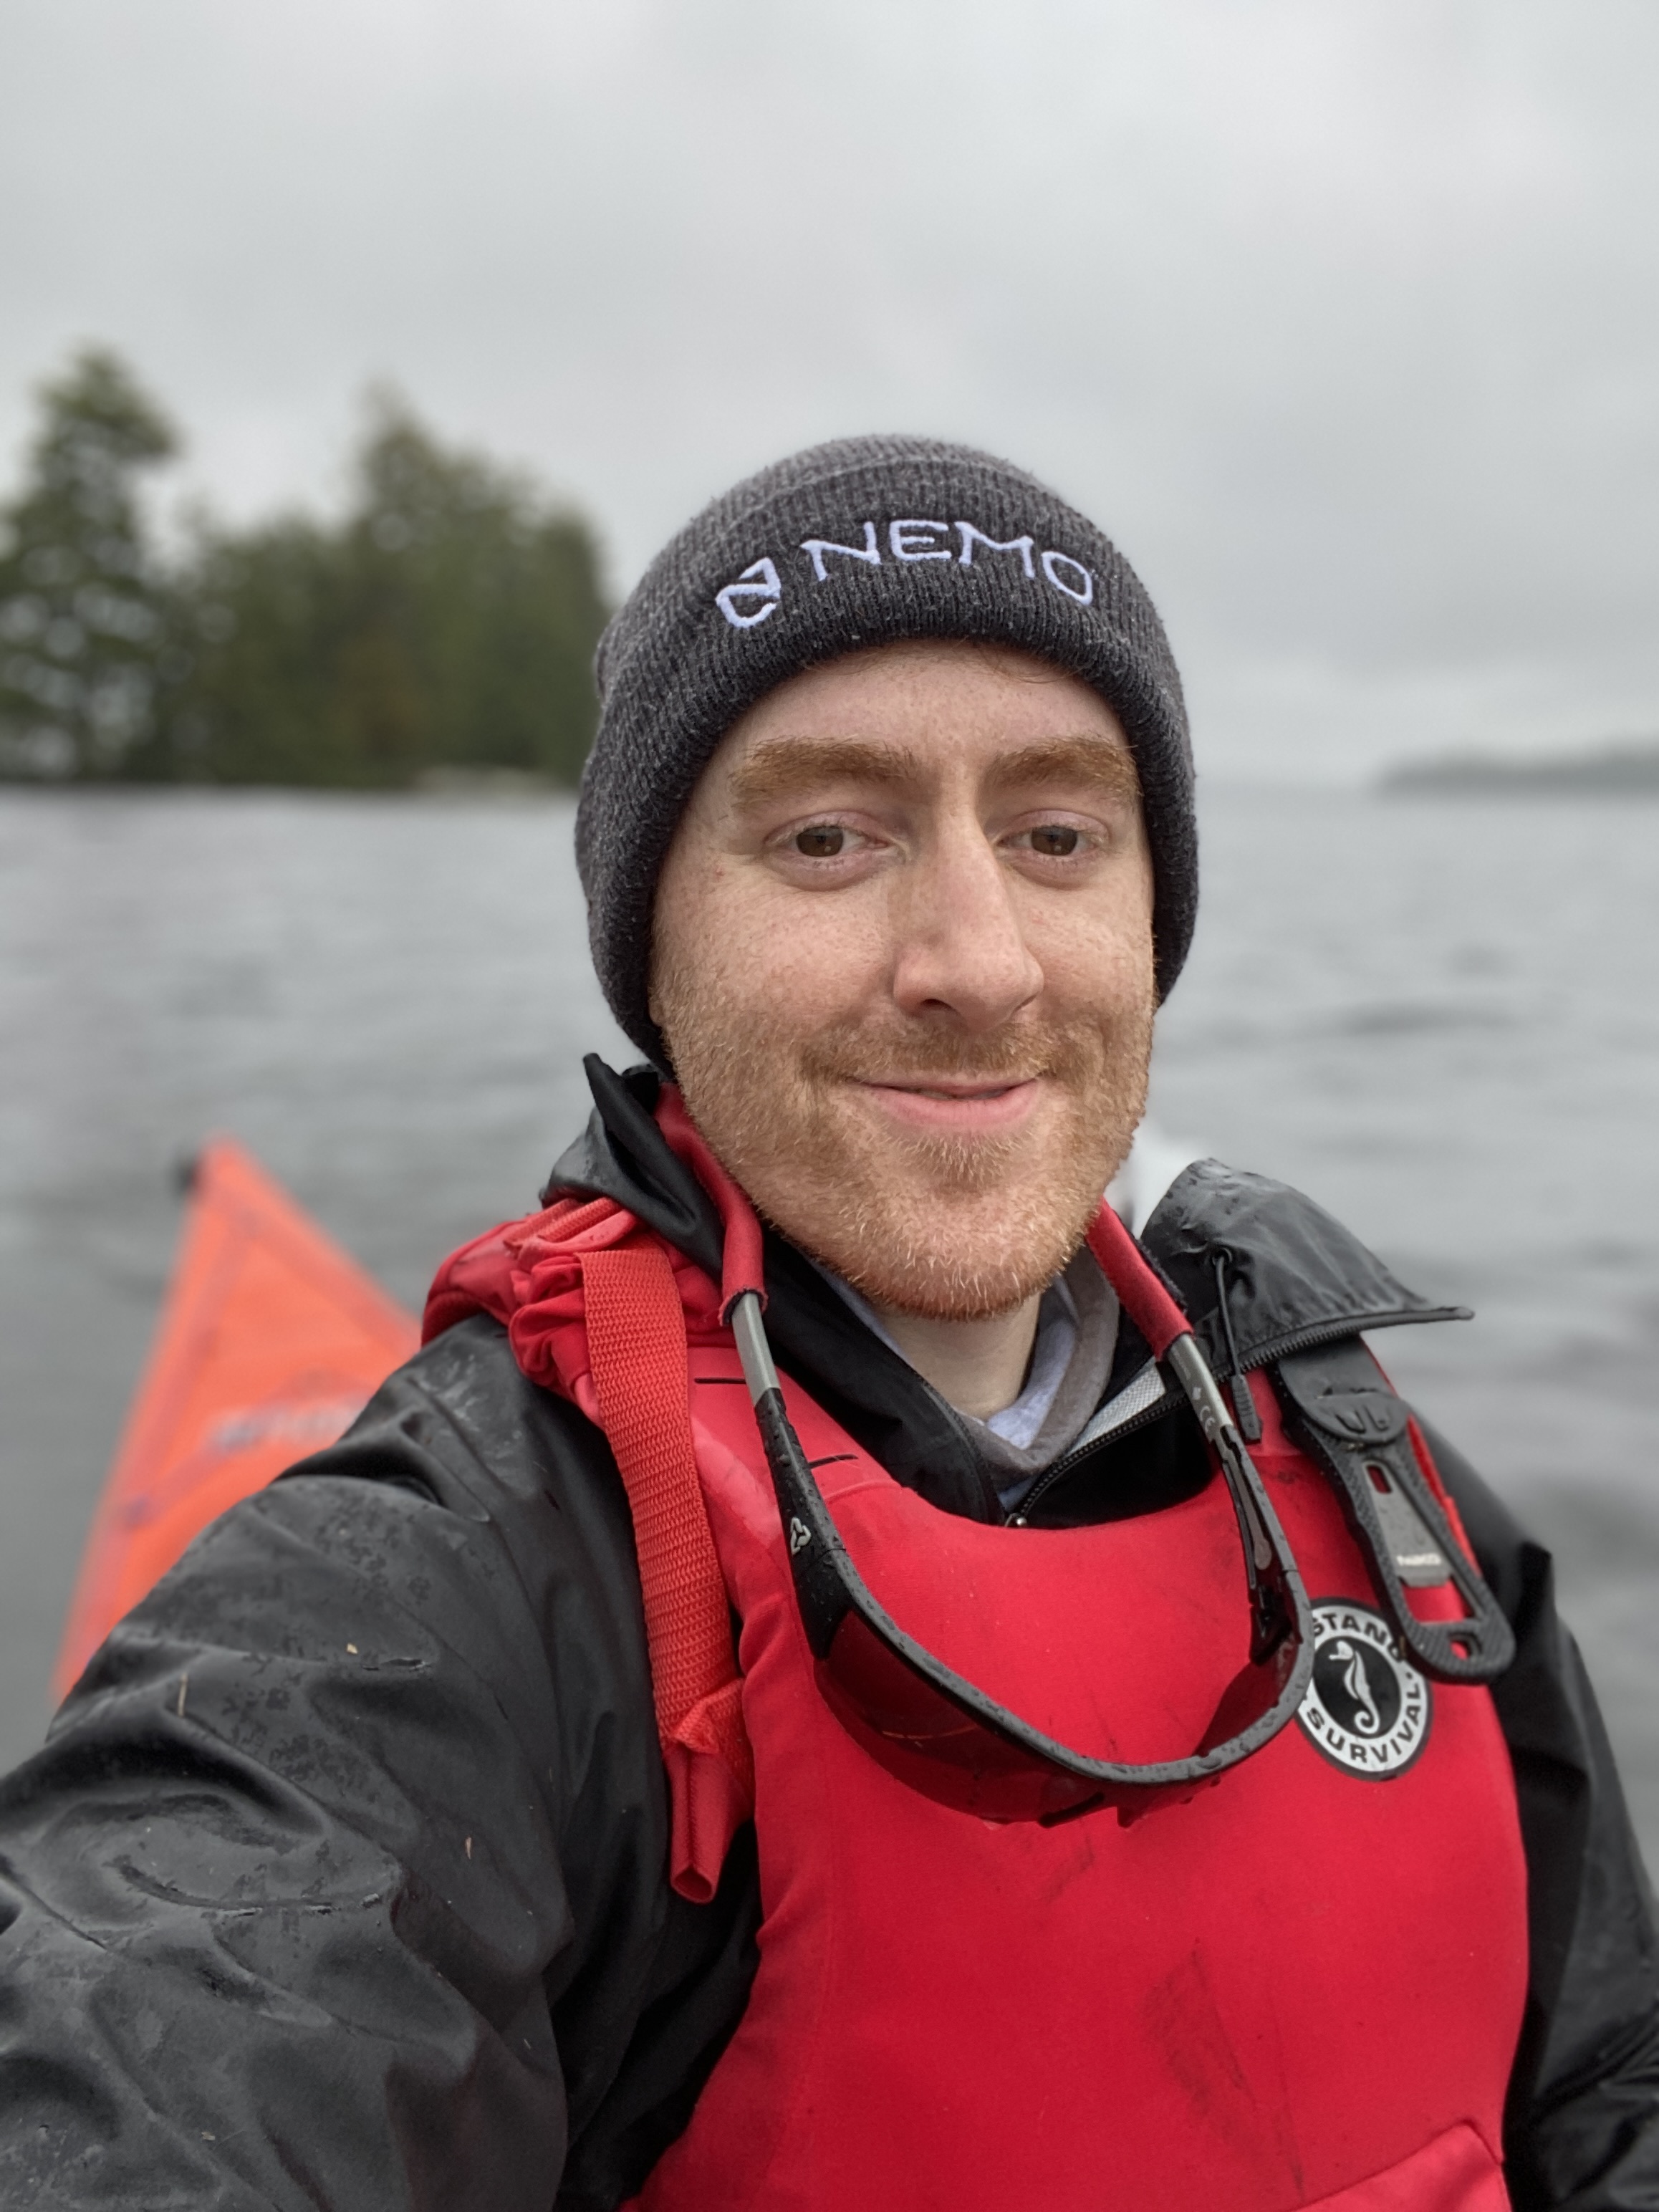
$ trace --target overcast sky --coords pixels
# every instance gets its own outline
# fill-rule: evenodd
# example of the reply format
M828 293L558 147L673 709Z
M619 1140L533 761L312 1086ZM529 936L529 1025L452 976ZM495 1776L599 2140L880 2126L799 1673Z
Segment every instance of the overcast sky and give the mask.
M599 523L617 587L701 501L749 467L819 436L891 426L970 438L1047 476L1118 538L1163 605L1189 685L1201 763L1214 772L1349 777L1396 756L1467 744L1534 746L1659 731L1659 6L1638 0L7 0L0 13L0 454L14 467L38 379L87 337L113 343L173 410L191 440L177 482L234 515L337 496L365 384L392 377L442 433L532 464Z

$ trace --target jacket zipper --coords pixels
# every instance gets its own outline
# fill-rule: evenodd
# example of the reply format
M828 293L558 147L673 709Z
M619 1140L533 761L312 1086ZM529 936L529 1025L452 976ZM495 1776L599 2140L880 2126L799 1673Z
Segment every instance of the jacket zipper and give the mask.
M1028 1526L1030 1509L1054 1485L1093 1455L1167 1416L1186 1400L1170 1392L1166 1384L1164 1395L1108 1432L1068 1452L1038 1475L1013 1512L1006 1516L1005 1525L1014 1527Z
M981 1484L981 1502L990 1507L986 1517L988 1525L996 1526L1003 1510L994 1480L981 1459L972 1435L957 1410L931 1383L926 1385L962 1443L966 1459L973 1466Z

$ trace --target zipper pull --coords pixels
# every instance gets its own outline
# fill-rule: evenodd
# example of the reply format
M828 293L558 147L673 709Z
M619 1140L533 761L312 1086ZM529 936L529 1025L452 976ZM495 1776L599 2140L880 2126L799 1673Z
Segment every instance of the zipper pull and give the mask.
M1230 1368L1227 1387L1240 1434L1247 1443L1261 1443L1263 1432L1261 1419L1240 1362L1228 1300L1227 1277L1231 1254L1223 1246L1213 1253L1213 1270L1217 1293L1218 1316Z

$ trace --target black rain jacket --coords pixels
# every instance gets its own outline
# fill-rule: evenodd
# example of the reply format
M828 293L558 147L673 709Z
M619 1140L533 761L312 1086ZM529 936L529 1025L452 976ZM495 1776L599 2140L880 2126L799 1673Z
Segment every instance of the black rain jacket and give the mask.
M667 1887L667 1821L628 1507L605 1439L576 1412L520 1376L501 1328L480 1316L451 1329L390 1378L344 1439L221 1518L110 1638L54 1722L46 1747L0 1785L0 2202L8 2207L330 2208L330 2212L611 2212L678 2133L746 2004L760 1915L751 1831L739 1836L715 1900L694 1907ZM1507 2117L1509 2183L1519 2211L1659 2212L1659 1968L1651 1900L1594 1696L1553 1601L1551 1563L1458 1455L1437 1436L1432 1444L1519 1648L1494 1697L1513 1759L1529 1872L1530 1992ZM1325 1214L1285 1187L1203 1162L1181 1176L1142 1231L1223 1372L1362 1330L1437 1316ZM963 1424L787 1244L768 1244L769 1328L778 1358L898 1477L948 1510L993 1520L1001 1509ZM718 1222L648 1118L653 1079L594 1074L599 1109L554 1183L614 1194L705 1263L718 1263ZM1167 1400L1143 1420L1050 1469L1023 1510L1052 1527L1156 1510L1210 1479L1192 1416ZM1148 1355L1125 1319L1110 1392L1124 1387Z

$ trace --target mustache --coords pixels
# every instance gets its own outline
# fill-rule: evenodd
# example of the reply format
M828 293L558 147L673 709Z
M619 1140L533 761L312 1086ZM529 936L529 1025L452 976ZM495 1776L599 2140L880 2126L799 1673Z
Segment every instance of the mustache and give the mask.
M899 1080L914 1083L933 1078L1012 1083L1048 1077L1070 1082L1094 1073L1106 1056L1106 1042L1097 1026L1080 1024L1061 1027L1046 1025L1041 1030L1013 1029L976 1035L940 1028L900 1032L860 1029L815 1036L799 1054L802 1072L813 1078L879 1083Z

